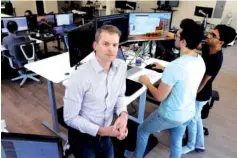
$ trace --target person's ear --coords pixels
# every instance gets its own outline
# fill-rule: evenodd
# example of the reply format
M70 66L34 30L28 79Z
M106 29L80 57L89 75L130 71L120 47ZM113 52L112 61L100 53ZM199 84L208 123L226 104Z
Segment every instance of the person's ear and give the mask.
M93 48L96 52L97 43L95 40L93 43Z
M182 47L186 47L187 44L185 39L181 40L180 39L180 44Z
M222 45L224 45L224 41L219 40L221 41L218 42Z

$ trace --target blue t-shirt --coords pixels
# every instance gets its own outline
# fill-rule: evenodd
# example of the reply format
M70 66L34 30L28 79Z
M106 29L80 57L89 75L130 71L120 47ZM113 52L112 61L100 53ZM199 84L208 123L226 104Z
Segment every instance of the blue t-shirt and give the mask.
M162 82L173 87L169 95L161 104L159 108L159 113L165 118L176 122L183 123L189 120L194 117L195 113L195 102L198 88L203 77L205 72L205 64L201 56L199 55L195 57L190 55L184 55L170 63L165 69L162 75Z

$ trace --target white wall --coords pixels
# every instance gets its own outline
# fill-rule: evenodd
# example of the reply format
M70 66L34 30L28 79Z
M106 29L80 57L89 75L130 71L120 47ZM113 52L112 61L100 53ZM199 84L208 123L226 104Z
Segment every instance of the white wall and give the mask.
M17 1L15 0L10 1L12 2L13 6L14 7L16 12L16 16L23 16L25 11L27 10L31 10L33 14L37 14L37 11L36 4L35 0L21 1L17 0ZM43 1L44 5L44 9L45 13L47 13L53 11L54 13L58 13L58 8L57 1L53 0L55 1L47 0L45 0Z
M23 1L16 1L12 0L11 3L12 1L13 7L14 7L16 12L16 16L23 16L25 11L27 10L31 10L33 14L36 14L37 12L35 0Z
M210 7L215 8L216 2L216 0L212 0L214 1L180 1L179 7L176 9L179 11L174 12L173 16L172 25L172 26L179 27L179 25L182 19L186 18L190 18L195 20L196 21L202 21L203 18L201 17L194 16L195 7L197 6ZM221 19L216 18L212 18L208 19L208 22L216 25L219 24L226 15L231 12L234 18L236 19L232 22L231 26L237 29L237 1L227 1L224 9L223 14Z
M58 13L58 4L56 0L52 1L50 0L45 0L43 1L44 5L44 9L45 13L47 13L51 12Z

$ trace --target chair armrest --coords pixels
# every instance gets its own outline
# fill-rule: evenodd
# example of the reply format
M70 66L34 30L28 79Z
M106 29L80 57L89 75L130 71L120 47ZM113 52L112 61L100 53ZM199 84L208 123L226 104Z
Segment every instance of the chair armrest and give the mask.
M8 59L10 67L13 69L16 69L13 63L13 61L12 56L8 55L5 55L4 53L4 57L6 57Z

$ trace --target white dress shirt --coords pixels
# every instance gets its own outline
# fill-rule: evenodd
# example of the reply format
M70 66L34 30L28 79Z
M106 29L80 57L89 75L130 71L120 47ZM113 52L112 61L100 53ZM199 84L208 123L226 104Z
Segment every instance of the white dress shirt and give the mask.
M89 62L79 67L71 76L69 80L66 84L66 89L64 99L64 119L67 125L71 127L80 131L80 132L89 134L93 136L97 134L99 127L106 127L111 126L112 121L114 112L118 115L123 111L127 111L127 105L124 104L125 93L126 89L126 75L127 67L124 61L117 59L113 61L111 66L109 72L106 72L98 62L95 56Z

